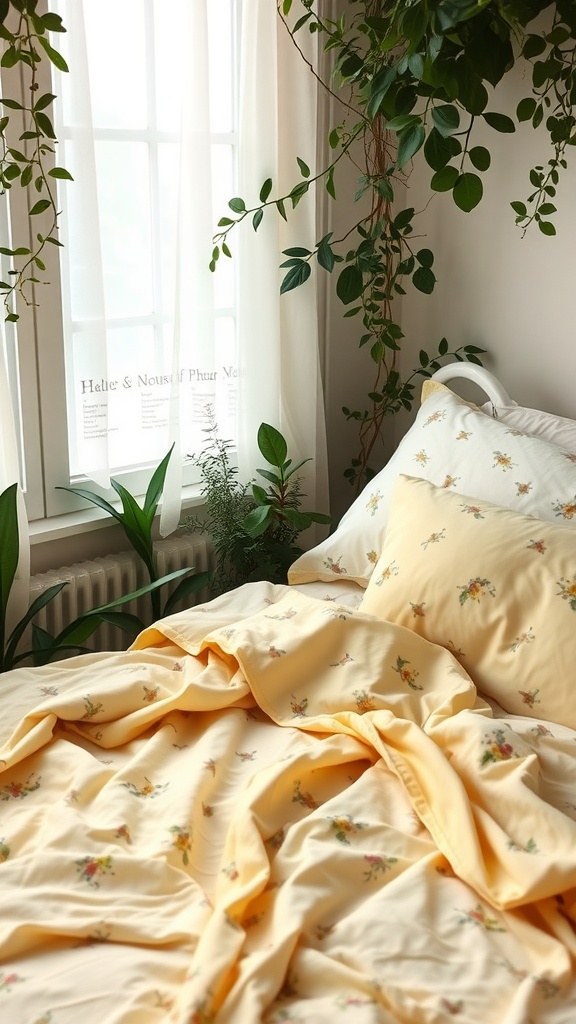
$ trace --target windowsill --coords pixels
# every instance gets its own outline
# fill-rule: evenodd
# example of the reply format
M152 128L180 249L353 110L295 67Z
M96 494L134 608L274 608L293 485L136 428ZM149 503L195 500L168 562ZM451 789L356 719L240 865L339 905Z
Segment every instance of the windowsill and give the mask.
M57 541L86 533L92 533L99 530L117 525L117 521L104 511L93 506L82 510L30 522L29 527L30 545L34 546ZM182 511L201 506L204 502L198 486L190 486L183 489ZM116 502L117 507L121 509L121 503Z

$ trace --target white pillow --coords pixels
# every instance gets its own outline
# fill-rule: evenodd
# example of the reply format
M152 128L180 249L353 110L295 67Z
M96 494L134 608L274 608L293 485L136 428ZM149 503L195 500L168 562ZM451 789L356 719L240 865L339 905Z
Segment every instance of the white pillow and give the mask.
M440 486L539 518L576 528L576 450L568 451L535 437L522 433L461 400L447 388L439 386L428 392L414 423L387 464L369 483L345 514L335 532L320 544L297 559L289 571L289 583L301 583L316 580L330 581L346 578L366 587L381 553L393 486L398 475L418 476Z
M540 438L565 449L576 452L576 421L565 417L561 417L544 411L516 405L508 406L495 406L490 402L481 407L483 412L494 417L509 427Z

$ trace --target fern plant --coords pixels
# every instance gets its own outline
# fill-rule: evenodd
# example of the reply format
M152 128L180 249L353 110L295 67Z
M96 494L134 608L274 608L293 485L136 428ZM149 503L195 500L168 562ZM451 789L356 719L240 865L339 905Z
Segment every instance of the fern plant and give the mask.
M207 532L212 538L215 556L215 568L212 579L213 593L221 593L247 582L266 580L275 583L286 583L288 568L303 551L297 542L300 534L314 523L329 524L330 517L322 513L304 511L301 507L304 497L301 478L298 472L308 459L296 464L288 457L286 440L277 429L265 422L260 425L257 436L258 448L269 466L256 471L266 483L266 487L254 481L245 484L240 481L237 467L234 462L232 442L220 438L212 409L208 409L209 426L206 430L207 444L202 452L191 457L200 468L202 479L202 491L205 501L205 515L202 519L196 516L184 518L183 525L191 531Z

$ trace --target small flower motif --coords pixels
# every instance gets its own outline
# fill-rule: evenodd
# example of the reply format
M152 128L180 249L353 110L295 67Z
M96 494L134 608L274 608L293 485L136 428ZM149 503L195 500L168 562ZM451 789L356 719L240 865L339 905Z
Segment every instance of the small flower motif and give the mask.
M347 575L347 570L340 565L341 560L343 556L340 556L335 562L329 555L323 563L325 567L331 572L336 575Z
M443 996L440 1000L440 1005L443 1010L453 1016L459 1015L464 1008L464 1004L463 1000L451 1000Z
M424 610L426 602L425 601L417 603L410 602L411 609L414 617L425 617L425 612Z
M182 862L186 867L189 862L189 853L192 847L192 830L190 826L186 828L174 825L167 828L173 837L172 841L172 845L182 856Z
M393 670L399 674L402 681L412 688L414 690L423 690L422 686L416 683L416 680L420 673L416 670L405 667L411 663L409 661L398 656L397 661L395 666L392 666Z
M316 810L320 805L310 792L301 792L301 783L298 779L294 784L292 802L296 802L310 810Z
M349 653L345 653L341 659L338 662L330 664L330 667L340 667L345 665L354 661L354 659Z
M130 831L128 826L126 823L122 823L116 830L114 834L114 838L124 840L128 845L132 845L132 839Z
M537 696L539 692L539 688L531 691L527 691L519 690L518 692L522 698L522 702L528 706L528 707L533 708L535 704L540 703L540 701Z
M231 881L236 881L239 877L239 873L235 861L232 861L222 869L222 873Z
M35 773L31 773L24 782L9 782L0 788L0 801L6 801L23 799L36 790L40 787L40 777L33 782L31 781L34 777Z
M276 850L280 849L286 837L286 833L284 828L280 828L271 836L265 842L271 849Z
M370 697L366 690L355 690L353 693L358 711L362 714L376 709L376 705L372 697Z
M385 582L394 576L399 575L399 570L394 560L382 570L379 576L375 581L375 585L380 587Z
M213 806L206 804L202 801L202 812L204 817L212 817L214 814L214 810Z
M475 909L465 912L463 918L460 919L458 923L461 924L471 923L482 928L487 931L496 932L505 932L505 928L501 926L497 919L489 917L486 911L479 902L477 903Z
M7 991L11 991L11 989L14 985L25 981L27 979L15 972L10 972L8 973L0 973L0 992Z
M413 457L415 462L416 462L421 466L426 466L431 457L422 449L416 453Z
M507 844L507 848L515 852L524 852L530 854L535 854L539 852L537 845L533 837L530 837L526 844L522 846L518 844L513 840L509 839Z
M432 532L426 541L421 542L421 546L426 550L429 545L438 543L445 538L446 527L441 530L442 531L436 532Z
M535 726L530 729L530 732L538 739L542 737L553 736L552 731L545 726L539 721Z
M456 657L466 657L465 653L459 648L457 648L453 641L449 640L445 643L446 648Z
M541 976L535 976L534 979L539 988L543 998L546 999L552 998L558 994L560 990L560 986L542 974Z
M92 887L96 888L100 887L99 877L106 874L112 873L112 857L108 855L103 857L86 856L80 860L74 861L80 874L80 878Z
M129 791L131 795L140 798L148 798L153 799L165 792L171 783L157 784L152 784L148 778L145 778L145 785L139 786L131 782L124 782L120 784Z
M460 430L458 434L456 436L456 440L468 440L472 435L472 431Z
M270 644L269 647L269 655L274 659L280 658L287 653L286 650L276 648L275 645Z
M159 691L159 686L152 689L149 688L145 685L143 685L143 689L144 693L143 702L151 703L155 701L158 695Z
M507 742L506 737L505 730L499 727L493 730L485 736L483 741L486 746L480 761L480 765L483 766L489 763L493 763L518 757L511 744Z
M510 470L514 465L511 456L505 453L498 451L493 451L494 461L493 468L500 468L504 471Z
M367 823L356 821L349 815L342 815L344 816L332 817L328 819L331 823L331 827L335 834L336 839L343 844L350 845L349 835L355 835L361 830L368 827Z
M5 842L4 838L0 838L0 864L5 862L9 856L11 851L9 845Z
M535 635L531 626L528 630L520 634L509 646L509 650L513 652L517 651L521 646L533 642L535 639Z
M375 565L378 560L378 553L373 549L366 553L366 557L369 563Z
M59 692L55 686L43 686L39 688L39 690L42 696L47 697L57 696Z
M485 517L484 511L476 505L465 503L460 503L459 507L467 514L473 515L474 519L484 519Z
M568 452L564 452L564 456L567 460L571 462L576 463L576 453Z
M391 868L397 862L397 858L393 857L385 857L377 855L365 855L364 859L368 865L368 869L364 873L364 879L367 882L379 877Z
M556 596L560 596L562 599L567 601L571 609L576 612L576 575L574 575L571 581L570 579L563 577L557 582L557 586L560 588Z
M457 587L461 592L459 596L459 601L462 606L470 599L477 602L484 596L488 596L495 597L496 595L494 587L488 579L477 577L468 581L468 584Z
M290 702L290 705L292 712L295 717L305 717L309 701L307 697L304 697L302 700L298 701L296 697L292 694L293 698Z
M85 708L85 712L82 716L81 721L88 720L100 712L103 708L103 704L99 702L96 705L88 694L83 700Z
M220 630L220 634L224 639L229 640L233 638L237 634L237 629L233 627L228 627Z
M552 504L552 509L555 513L557 517L561 517L567 520L572 520L576 514L576 494L572 501L564 502L558 501Z
M435 422L439 422L445 419L446 414L446 410L436 410L435 412L428 416L423 425L424 426L428 426Z
M460 477L455 477L449 474L447 474L441 486L444 489L450 489L451 487L455 487Z
M543 540L537 540L531 539L527 546L528 549L533 550L543 555L547 549L545 544Z
M156 1000L154 1004L155 1008L172 1010L173 1004L173 999L166 994L156 990L154 994Z
M373 517L377 511L382 497L382 496L379 490L371 495L366 505L366 509L370 514Z
M517 493L518 496L525 496L529 494L532 489L532 483L528 482L524 483L516 481Z
M289 620L297 615L297 611L291 608L286 610L285 612L279 613L272 615L266 615L265 618L276 620L283 621Z
M172 669L173 672L181 672L183 671L183 667L181 663L179 662L174 662Z
M70 804L78 802L80 796L80 792L76 789L72 788L74 789L69 790L65 797L65 801Z
M213 777L215 777L216 767L216 762L211 758L204 762L203 767L211 773Z
M235 752L237 757L239 758L241 762L250 762L255 760L257 752L258 751L254 750L250 752L246 751Z

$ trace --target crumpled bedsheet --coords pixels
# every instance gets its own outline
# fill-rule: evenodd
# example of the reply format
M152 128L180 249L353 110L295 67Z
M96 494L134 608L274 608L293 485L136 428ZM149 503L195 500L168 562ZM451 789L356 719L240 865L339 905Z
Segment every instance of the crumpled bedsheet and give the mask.
M8 1024L248 1024L280 1022L379 1024L433 1024L453 1020L474 1024L573 1024L576 1014L574 974L576 903L576 733L560 725L510 716L483 700L453 655L400 626L282 587L254 583L207 604L156 623L125 653L88 655L38 669L21 668L0 678L0 1022Z

